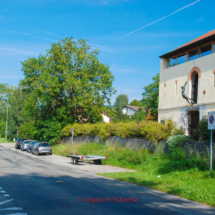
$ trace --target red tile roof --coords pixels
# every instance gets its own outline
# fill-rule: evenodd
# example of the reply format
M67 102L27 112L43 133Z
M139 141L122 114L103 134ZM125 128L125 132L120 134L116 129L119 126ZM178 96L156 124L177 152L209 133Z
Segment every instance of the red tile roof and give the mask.
M193 40L177 48L178 50L180 48L188 45L198 41L207 37L215 34L215 30L214 30L212 31L211 31Z
M172 51L165 54L159 57L162 58L168 58L174 55L177 55L181 53L179 52L183 52L187 50L187 49L194 48L198 46L203 45L205 43L210 42L214 40L215 40L215 30L213 30L209 32L189 42L173 50Z

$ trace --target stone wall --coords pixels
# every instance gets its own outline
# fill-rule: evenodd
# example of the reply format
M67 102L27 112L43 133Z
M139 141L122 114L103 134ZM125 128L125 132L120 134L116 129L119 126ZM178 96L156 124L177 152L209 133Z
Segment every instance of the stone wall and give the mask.
M150 140L141 138L124 138L115 136L111 136L106 139L108 140L103 140L98 136L94 136L89 135L85 136L77 136L73 137L73 143L75 144L86 143L93 143L91 142L98 143L108 145L114 145L119 144L123 146L125 148L129 148L134 150L137 149L146 149L151 151L155 151L156 147L154 143ZM184 148L185 152L188 157L191 155L196 154L201 156L203 154L207 156L210 151L210 142L202 141L195 141L189 140L185 142L183 149ZM167 140L160 140L156 145L158 146L159 154L164 153L164 154L169 152L168 146L167 144ZM63 142L67 144L71 144L71 136L69 137L64 137ZM215 142L213 142L213 156L215 160Z
M125 148L129 148L134 150L137 149L146 149L151 151L155 151L156 149L155 145L151 140L140 138L124 138L115 136L111 136L106 139L108 140L103 140L99 137L101 136L92 136L89 135L85 136L77 136L73 137L73 142L74 144L85 143L90 143L94 142L103 144L108 145L113 145L120 144ZM169 151L168 148L166 141L167 140L161 140L156 144L158 145L159 153L163 152L166 153ZM71 137L66 137L63 139L63 143L70 144L71 144Z
M193 154L194 154L198 155L202 157L202 153L203 154L207 156L211 155L210 154L210 142L208 141L199 141L187 140L186 142L185 140L184 148L185 152L188 157ZM213 142L213 160L215 157L215 142Z

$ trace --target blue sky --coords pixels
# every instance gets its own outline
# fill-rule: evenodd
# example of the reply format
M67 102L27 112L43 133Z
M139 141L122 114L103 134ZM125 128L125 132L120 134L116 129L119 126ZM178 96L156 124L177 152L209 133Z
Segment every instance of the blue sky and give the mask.
M215 29L214 14L215 0L183 0L177 1L165 0L67 0L0 0L0 83L6 83L17 86L20 79L24 78L21 68L21 62L30 57L37 57L40 53L45 55L45 50L50 49L50 44L66 37L72 37L75 39L89 39L89 44L98 48L101 52L99 56L100 61L110 66L110 70L115 77L114 86L118 93L111 98L113 104L116 96L123 93L128 95L130 103L133 99L142 99L143 87L152 82L152 78L160 69L160 61L159 56L168 52L210 31ZM144 26L148 26L138 31L132 32Z

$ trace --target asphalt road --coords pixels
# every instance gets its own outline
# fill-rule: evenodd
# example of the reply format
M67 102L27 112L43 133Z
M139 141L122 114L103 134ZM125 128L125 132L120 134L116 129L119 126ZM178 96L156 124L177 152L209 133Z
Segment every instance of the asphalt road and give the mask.
M58 215L85 214L89 215L104 214L144 214L157 215L162 214L166 215L171 214L215 214L215 209L207 206L183 199L164 193L124 182L119 181L98 176L90 172L85 172L71 167L67 165L60 165L47 161L48 157L44 160L38 159L37 156L28 156L26 152L15 151L0 145L0 215L6 214L27 215ZM126 198L130 198L130 202L124 202ZM96 200L104 202L91 202Z

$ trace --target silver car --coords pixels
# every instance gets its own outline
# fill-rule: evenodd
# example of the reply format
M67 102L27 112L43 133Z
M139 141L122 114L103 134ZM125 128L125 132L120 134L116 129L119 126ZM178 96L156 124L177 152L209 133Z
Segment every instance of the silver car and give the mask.
M48 154L52 155L52 149L51 145L47 142L37 142L37 144L36 142L32 148L31 154L32 152L32 154L36 154L37 156L41 154Z
M32 140L24 140L21 144L20 148L22 152L23 151L26 151L27 149L28 144L30 144L30 142L34 141Z

